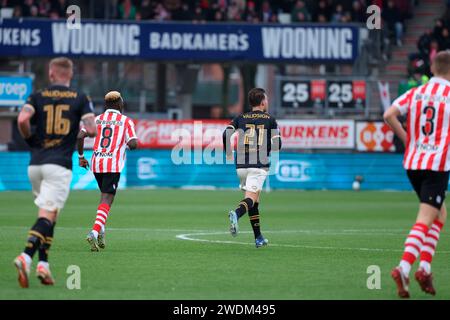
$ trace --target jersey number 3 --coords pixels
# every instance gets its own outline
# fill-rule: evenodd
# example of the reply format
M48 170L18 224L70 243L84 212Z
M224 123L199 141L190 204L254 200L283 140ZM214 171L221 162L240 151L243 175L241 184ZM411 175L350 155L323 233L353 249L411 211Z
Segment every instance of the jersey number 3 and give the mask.
M422 126L422 133L427 136L429 136L433 134L435 128L434 123L436 112L436 111L433 105L428 105L428 106L424 108L423 113L426 116L426 120L425 125Z

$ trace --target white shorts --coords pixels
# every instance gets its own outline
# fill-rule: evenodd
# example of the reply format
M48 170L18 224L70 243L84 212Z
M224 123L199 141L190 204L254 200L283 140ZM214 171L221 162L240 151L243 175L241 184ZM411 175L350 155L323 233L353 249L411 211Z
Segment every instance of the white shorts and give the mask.
M237 168L237 174L239 178L240 182L240 189L245 190L243 191L257 192L261 191L266 178L268 174L268 170L260 168Z
M54 164L45 164L43 165L30 165L28 168L28 175L32 185L32 191L35 197L35 204L40 208L50 211L61 210L64 206L69 194L72 177L72 171L62 166Z

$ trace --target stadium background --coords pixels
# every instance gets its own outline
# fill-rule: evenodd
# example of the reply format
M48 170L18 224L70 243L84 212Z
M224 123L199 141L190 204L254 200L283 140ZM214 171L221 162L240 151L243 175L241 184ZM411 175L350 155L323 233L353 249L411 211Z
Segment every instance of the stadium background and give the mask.
M89 94L94 101L97 113L101 113L103 93L111 89L121 90L126 102L126 112L135 119L142 150L129 155L123 186L232 188L237 185L226 166L191 165L188 170L172 163L169 150L177 143L169 134L177 128L185 128L194 134L194 120L202 120L203 130L214 128L219 133L233 116L247 109L245 93L251 86L267 87L272 112L279 119L285 146L268 186L275 189L351 189L356 178L362 181L361 189L386 189L405 190L409 188L401 167L401 147L388 127L380 121L383 110L397 96L408 88L422 83L429 78L429 62L436 50L446 49L450 44L445 9L445 1L429 0L365 1L214 1L105 1L98 5L88 1L22 1L6 0L1 2L0 79L0 147L0 190L29 190L25 168L28 157L25 146L18 134L15 119L21 104L29 93L46 85L46 66L51 56L67 55L74 59L76 68L73 86ZM382 29L368 29L366 8L373 3L382 8ZM67 7L76 3L81 9L81 29L67 29L65 20ZM75 168L74 188L95 188L92 175ZM219 174L209 175L212 169Z
M200 0L122 1L0 0L0 252L0 299L266 299L397 299L389 273L401 254L405 237L417 211L417 200L408 183L401 162L403 149L382 120L383 109L404 90L429 80L429 62L438 50L450 48L448 0L404 0L386 1ZM125 97L127 114L134 118L142 148L129 154L120 189L108 222L108 248L97 255L90 252L84 239L92 223L98 198L98 190L73 190L60 217L50 258L56 286L44 291L34 278L28 290L18 288L10 260L23 248L24 236L35 211L26 170L29 154L16 129L16 116L28 94L47 85L47 66L51 56L70 56L76 64L72 86L91 95L98 115L105 92L116 89ZM242 222L239 238L229 236L226 213L242 197L232 164L174 164L171 159L174 131L181 128L192 134L192 147L205 152L204 145L216 141L230 118L247 109L246 93L253 85L268 88L271 112L279 119L284 145L265 187L275 191L262 194L260 210L263 233L270 239L269 247L256 250L250 225ZM433 298L421 292L415 283L410 286L413 299L449 299L450 283L448 275L449 229L445 227L432 268L439 295ZM74 163L73 189L96 189L92 174ZM73 3L81 7L81 31L66 28L65 8ZM383 8L381 29L368 30L366 7L374 3ZM82 269L81 290L68 290L68 265ZM380 290L368 288L368 266L377 266L381 269ZM350 191L355 181L361 181L362 192ZM388 192L384 190L404 190L408 192Z

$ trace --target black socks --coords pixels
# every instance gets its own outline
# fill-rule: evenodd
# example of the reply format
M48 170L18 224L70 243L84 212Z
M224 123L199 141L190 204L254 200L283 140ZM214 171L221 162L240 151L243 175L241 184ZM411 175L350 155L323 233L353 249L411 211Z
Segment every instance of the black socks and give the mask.
M25 248L24 253L28 254L32 258L36 251L41 245L46 243L46 238L50 233L52 229L53 225L51 221L45 218L38 218L36 222L31 229L28 234L29 236L27 240L27 244Z
M261 235L260 226L260 217L258 208L260 203L256 202L253 207L249 210L249 215L250 221L254 234L255 238L259 237Z
M48 254L50 247L52 243L55 225L56 223L55 221L51 227L49 232L45 239L45 243L41 243L40 247L39 248L39 261L49 262L48 261Z
M253 200L249 198L245 198L240 202L238 207L235 211L238 216L238 218L242 217L245 213L250 211L250 210L253 206Z

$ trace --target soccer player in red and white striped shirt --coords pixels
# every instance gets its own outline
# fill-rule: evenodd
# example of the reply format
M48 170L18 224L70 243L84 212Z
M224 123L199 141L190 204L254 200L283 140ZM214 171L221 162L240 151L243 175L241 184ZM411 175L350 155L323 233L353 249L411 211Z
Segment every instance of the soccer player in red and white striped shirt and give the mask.
M440 232L447 218L447 213L444 201L449 180L450 158L450 51L444 51L437 54L432 64L431 69L434 75L428 83L410 90L395 100L393 104L384 114L384 118L405 145L405 151L403 163L410 181L420 200L420 205L417 219L408 236L405 243L405 249L399 265L392 272L392 276L396 282L399 296L405 298L409 298L409 273L414 262L420 256L420 264L415 276L422 290L434 296L435 292L432 281L431 264L439 238ZM407 115L407 130L405 131L397 118L400 115Z
M97 135L94 143L91 167L97 181L101 194L101 198L96 217L92 230L87 236L87 240L91 247L91 251L99 251L99 248L105 248L105 226L108 215L116 193L120 177L120 173L124 167L125 159L125 149L128 148L132 150L137 148L137 139L132 120L126 116L122 114L123 106L123 100L119 92L115 91L111 91L105 95L105 112L96 117L95 121L97 128ZM79 134L78 140L79 165L87 169L89 165L83 154L84 144L84 138L87 136L82 129Z

